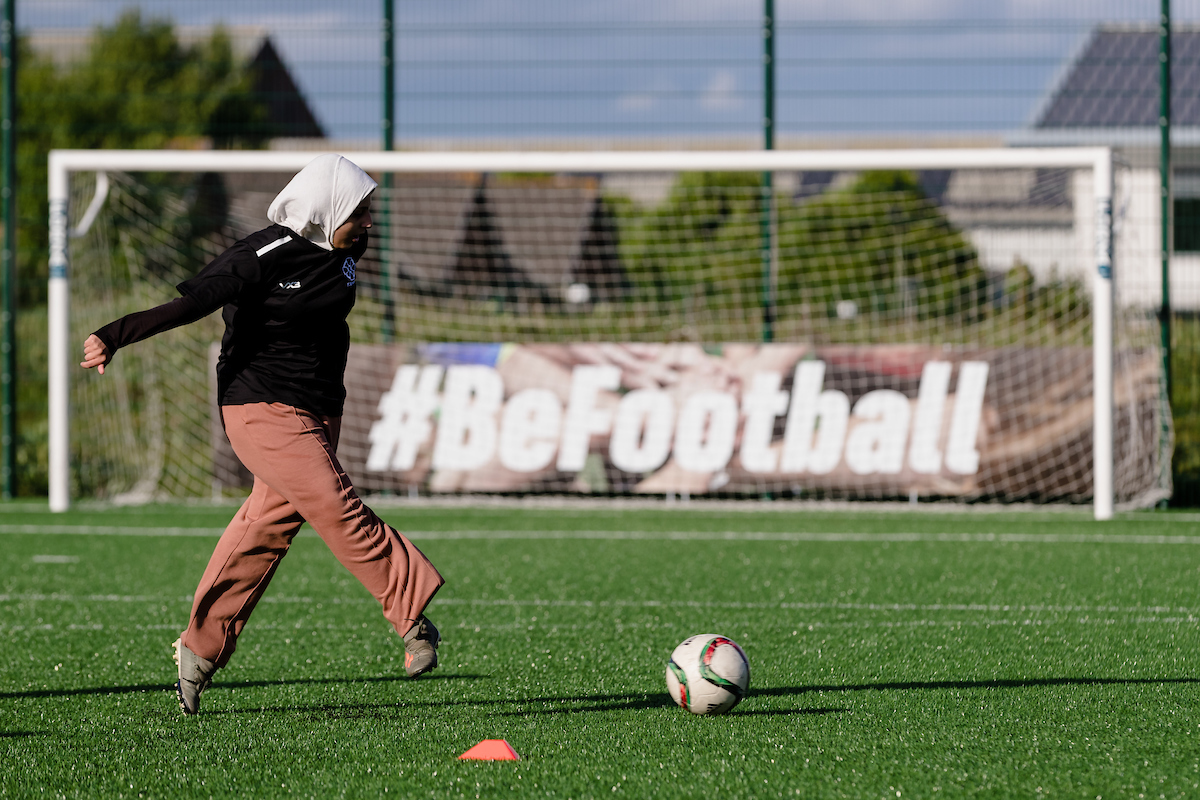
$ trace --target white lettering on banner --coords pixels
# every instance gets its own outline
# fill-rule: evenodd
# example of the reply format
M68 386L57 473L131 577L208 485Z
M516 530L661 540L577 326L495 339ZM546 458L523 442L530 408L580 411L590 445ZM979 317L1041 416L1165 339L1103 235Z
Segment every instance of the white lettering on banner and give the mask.
M705 391L695 393L689 397L680 413L676 432L674 453L676 461L683 470L699 473L717 472L726 466L732 455L736 437L738 418L737 401L732 395L721 392Z
M904 451L909 429L910 407L908 398L901 392L884 389L869 392L861 397L854 407L853 416L861 421L851 431L845 443L845 460L847 465L855 474L862 475L899 473L903 467Z
M527 388L504 401L503 380L494 368L476 365L436 366L401 365L378 405L380 418L371 426L368 471L409 471L433 433L432 416L441 407L431 465L436 469L468 471L484 467L497 456L501 465L516 472L533 472L553 466L564 472L582 471L594 438L609 433L608 457L619 470L642 475L659 469L673 455L681 470L712 474L726 468L733 454L739 430L739 400L731 393L704 390L689 395L677 411L672 394L656 388L631 391L614 404L621 381L621 369L611 365L575 366L565 410L557 394L549 388ZM796 365L791 393L782 390L780 373L757 372L742 397L741 464L751 474L829 474L843 462L854 475L899 474L906 465L917 474L976 474L981 461L977 444L990 365L981 361L961 363L952 403L949 392L954 365L942 360L924 364L915 402L900 392L882 388L863 394L852 410L845 392L822 389L826 367L822 361L803 361ZM787 413L782 444L773 441L776 419Z
M472 470L486 465L495 454L497 433L496 417L503 401L503 382L498 373L490 367L475 365L457 365L449 367L447 371L432 465L434 469L457 470Z
M567 410L564 422L557 464L559 470L567 472L578 472L584 468L592 435L609 433L612 422L612 412L596 408L597 395L601 390L616 391L620 385L621 372L618 367L609 365L583 365L574 367Z
M556 395L549 389L530 388L513 395L505 405L500 422L499 457L502 466L517 472L533 472L543 469L551 463L558 448L558 440L562 424L563 408Z
M366 464L368 471L405 471L413 468L418 450L428 439L432 431L430 419L439 402L438 388L442 378L443 370L442 366L430 365L423 368L415 365L402 365L397 369L390 391L382 393L377 408L381 416L371 427L369 434L371 445Z
M817 400L817 418L819 422L815 444L809 459L808 472L820 475L828 474L834 470L842 458L850 412L849 399L844 393L834 390L822 391Z
M788 392L780 391L781 375L775 372L762 372L755 374L750 391L743 395L743 408L746 416L739 459L746 470L753 473L771 473L777 470L778 455L771 445L776 417L788 411Z
M924 365L920 382L909 449L909 466L917 473L934 474L940 471L942 464L942 454L939 446L942 430L942 423L952 368L950 362L932 361Z
M960 474L973 474L978 471L980 456L976 446L989 368L988 362L964 362L960 368L946 451L945 465L950 471Z
M785 473L829 474L841 460L850 411L848 397L837 390L821 391L825 369L824 361L804 361L797 366L794 377L792 399L785 431L781 469Z
M638 474L650 472L659 468L670 455L675 413L674 404L669 394L661 390L643 389L633 391L624 396L618 405L612 431L609 454L614 465L623 471Z

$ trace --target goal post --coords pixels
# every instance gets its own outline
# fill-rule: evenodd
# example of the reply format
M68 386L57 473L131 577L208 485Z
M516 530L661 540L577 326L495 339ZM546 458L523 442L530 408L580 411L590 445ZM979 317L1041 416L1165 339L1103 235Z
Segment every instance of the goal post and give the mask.
M494 237L501 199L486 207L480 206L488 176L591 176L657 174L741 174L788 173L816 176L886 172L978 174L999 176L1060 170L1083 174L1090 198L1074 197L1075 204L1088 203L1088 209L1074 208L1074 237L1089 227L1092 240L1080 260L1090 262L1087 281L1092 378L1090 498L1096 520L1108 519L1114 514L1114 354L1113 223L1114 173L1112 152L1107 148L1024 148L702 152L698 151L641 152L348 152L344 155L372 174L483 176L468 193L461 220L484 222L461 236ZM72 188L72 176L157 173L279 174L289 176L320 154L316 152L248 151L55 150L49 156L49 462L50 508L58 512L70 507L72 489L72 381L76 379L80 332L72 329L71 288L71 241L75 235L69 219L73 204L80 228L88 227L103 202L108 181L98 182L90 199ZM872 292L833 294L828 306L797 301L794 314L824 314L849 320L841 329L856 342L866 341L861 330L868 316L857 309L874 301L882 308L900 307L930 293L910 278L902 279L898 268L894 286L903 299L865 300ZM611 314L618 300L602 304L593 296L599 283L577 280L563 290L569 310ZM674 238L656 244L649 238L639 244L641 254L659 261L686 247ZM498 261L489 261L478 269L505 266L522 281L533 281L510 263L516 260L510 252ZM719 200L710 210L717 226L732 214L731 201ZM721 293L720 285L684 293L683 305L704 303L704 291ZM777 236L772 236L772 261L789 259ZM683 261L667 279L656 277L654 281L678 281L689 273ZM908 257L901 236L893 246L902 265ZM385 251L396 244L396 238L387 233L376 242ZM942 322L922 327L915 321L909 328L927 332L955 322ZM721 254L728 244L718 237L705 247ZM527 233L547 240L559 235L551 223L544 233ZM624 242L613 246L623 260L632 252ZM914 413L920 419L924 400L912 398ZM837 332L821 334L825 344L836 345ZM752 313L751 309L726 311L732 319ZM506 302L497 292L487 300L495 307ZM704 235L706 220L687 221ZM907 319L919 321L924 311L909 311ZM473 341L467 333L459 332L452 341ZM800 198L802 185L796 184L788 197ZM621 341L624 332L613 329L610 341ZM644 330L633 335L638 342L650 341ZM649 446L635 435L631 449ZM731 340L744 342L747 337L735 331ZM896 341L882 332L879 343ZM1003 277L993 283L1008 292ZM1002 335L995 340L1000 344L1014 341ZM381 269L388 276L394 268L386 263ZM86 419L85 425L101 424L100 420ZM784 225L774 213L771 224ZM386 296L381 303L389 307L393 300ZM775 337L787 342L786 330ZM1009 300L996 299L996 309ZM672 341L690 337L672 334ZM987 220L979 225L986 235ZM634 317L652 313L642 309Z

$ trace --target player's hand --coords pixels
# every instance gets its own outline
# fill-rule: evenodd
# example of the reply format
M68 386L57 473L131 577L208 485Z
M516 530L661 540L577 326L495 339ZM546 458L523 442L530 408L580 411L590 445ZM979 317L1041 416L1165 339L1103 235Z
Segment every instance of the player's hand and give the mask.
M103 374L105 366L111 359L111 354L102 340L93 333L84 342L84 359L79 365L85 369L96 368L99 374Z

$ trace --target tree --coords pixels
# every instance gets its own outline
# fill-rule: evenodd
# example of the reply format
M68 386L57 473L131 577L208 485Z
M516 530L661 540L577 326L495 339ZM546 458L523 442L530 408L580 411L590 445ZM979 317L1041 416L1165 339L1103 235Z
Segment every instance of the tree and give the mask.
M925 197L912 173L900 171L866 172L847 189L831 191L797 206L788 205L780 209L778 300L780 307L806 305L812 312L832 314L838 302L851 301L861 313L925 320L949 316L978 314L986 300L985 277L975 250L935 204Z
M17 241L18 301L23 310L18 315L18 417L17 474L19 495L38 495L46 492L47 450L45 356L44 341L48 251L47 156L52 148L158 148L211 142L216 147L260 147L268 133L266 105L252 94L249 69L235 60L228 35L218 27L208 39L188 48L180 44L169 21L143 19L136 10L121 16L112 26L96 28L84 59L62 67L32 52L25 41L19 42L17 115L18 229ZM207 232L199 220L214 184L204 176L157 176L149 183L164 190L184 181L192 204L187 214L161 222L183 232L184 240Z
M773 199L778 239L777 305L781 309L808 308L808 313L833 314L840 301L852 301L860 312L928 318L980 313L985 277L972 246L936 205L925 197L912 173L897 171L865 172L852 186L801 201L777 192ZM666 304L709 302L751 308L760 300L762 288L762 186L759 173L691 173L681 175L663 204L647 211L629 203L619 206L622 256L629 271L640 280L642 295Z
M209 142L218 147L256 147L264 142L266 107L251 91L252 74L235 60L228 34L218 27L208 39L188 48L180 44L169 21L143 19L135 9L122 15L112 26L96 28L85 58L61 68L22 44L18 61L17 131L18 136L19 300L22 305L44 302L47 258L47 156L54 148L159 148Z
M732 295L756 296L760 276L760 223L761 177L756 173L681 173L664 203L647 211L628 203L616 205L620 231L621 255L628 271L639 283L640 295L668 305L720 294L726 303Z

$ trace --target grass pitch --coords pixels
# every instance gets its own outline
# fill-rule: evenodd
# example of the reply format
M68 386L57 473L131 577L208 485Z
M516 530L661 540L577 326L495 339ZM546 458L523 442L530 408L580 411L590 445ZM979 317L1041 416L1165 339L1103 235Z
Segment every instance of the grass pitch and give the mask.
M401 796L694 797L1193 797L1200 793L1200 515L1142 513L1099 525L1085 513L862 513L793 507L765 512L681 509L379 508L384 518L410 533L448 579L428 611L443 633L440 668L419 682L403 679L403 649L372 601L307 528L298 538L240 641L239 651L204 696L201 716L184 719L175 704L170 644L187 621L189 598L231 508L154 507L54 514L15 504L0 510L0 795L87 797ZM751 693L726 717L694 717L670 704L662 673L676 643L697 632L719 632L740 642L752 663ZM461 762L456 756L486 737L506 739L523 758L517 762Z

